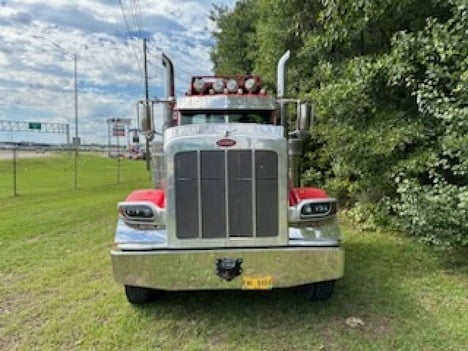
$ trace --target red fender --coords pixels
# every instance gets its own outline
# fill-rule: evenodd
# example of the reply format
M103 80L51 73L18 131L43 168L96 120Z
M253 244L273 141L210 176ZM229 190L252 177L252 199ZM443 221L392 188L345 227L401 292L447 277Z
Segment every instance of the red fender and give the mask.
M289 206L295 206L301 201L305 199L325 198L329 197L327 193L323 190L318 188L308 187L301 187L299 188L290 188L289 193Z
M142 190L138 190L134 191L127 196L126 201L149 201L153 203L160 208L165 208L166 204L166 199L165 192L161 189L144 189Z

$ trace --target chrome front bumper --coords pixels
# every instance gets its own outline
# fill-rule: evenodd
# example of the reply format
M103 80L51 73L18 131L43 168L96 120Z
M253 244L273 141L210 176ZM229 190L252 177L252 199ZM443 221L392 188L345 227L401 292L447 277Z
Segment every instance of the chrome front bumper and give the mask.
M252 279L266 277L270 279L272 288L293 287L321 281L335 280L343 276L344 270L344 250L340 247L319 247L300 245L292 246L265 248L198 249L157 249L145 251L123 251L117 248L111 251L114 278L120 283L126 285L166 290L190 290L241 289L246 288L246 281ZM216 274L217 260L240 260L240 272L229 281Z

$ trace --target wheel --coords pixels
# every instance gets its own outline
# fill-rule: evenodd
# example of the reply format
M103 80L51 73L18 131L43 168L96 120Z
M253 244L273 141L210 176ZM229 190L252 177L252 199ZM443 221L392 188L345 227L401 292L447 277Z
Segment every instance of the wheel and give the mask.
M330 280L332 281L326 281L314 283L306 286L307 296L308 294L308 299L311 301L324 301L328 299L332 296L334 290L335 280Z
M131 286L125 285L125 293L128 301L129 303L138 305L152 302L155 298L155 291L151 289L147 288Z

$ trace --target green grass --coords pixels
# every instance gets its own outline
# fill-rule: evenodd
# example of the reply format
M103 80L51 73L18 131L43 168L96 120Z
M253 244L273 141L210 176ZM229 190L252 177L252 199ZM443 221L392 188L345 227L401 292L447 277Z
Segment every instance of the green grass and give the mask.
M143 307L135 307L127 303L123 290L112 278L109 249L112 242L116 218L116 203L121 200L133 189L151 186L142 162L122 161L123 172L120 184L116 184L115 169L116 161L89 156L81 163L78 190L73 190L71 160L66 154L52 159L21 160L22 165L41 177L43 186L38 185L36 178L23 177L18 197L8 196L9 178L0 175L0 201L0 350L442 350L465 350L468 343L468 262L466 252L437 252L410 239L395 234L360 231L347 222L343 225L347 257L345 277L337 282L335 294L328 302L309 304L297 290L283 290L259 293L233 292L185 292L165 295L159 302ZM366 324L355 328L349 327L345 322L348 317L360 317ZM10 162L1 161L0 170L8 169ZM64 171L68 170L66 179L61 180Z
M74 190L75 184L75 170L73 153L59 152L45 158L22 158L19 151L16 163L16 195L26 195L43 194ZM146 166L144 161L133 161L126 159L108 159L105 155L99 156L88 153L80 153L77 158L76 177L77 189L98 187L123 183L147 181L151 178L145 170ZM13 160L2 160L0 164L0 199L14 195L14 180L15 176Z

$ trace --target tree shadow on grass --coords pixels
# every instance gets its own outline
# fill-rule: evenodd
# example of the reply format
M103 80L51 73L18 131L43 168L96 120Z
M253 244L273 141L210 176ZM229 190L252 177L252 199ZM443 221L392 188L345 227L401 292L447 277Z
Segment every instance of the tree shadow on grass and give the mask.
M439 253L439 260L442 267L447 273L452 274L458 274L468 276L468 246L462 247Z

